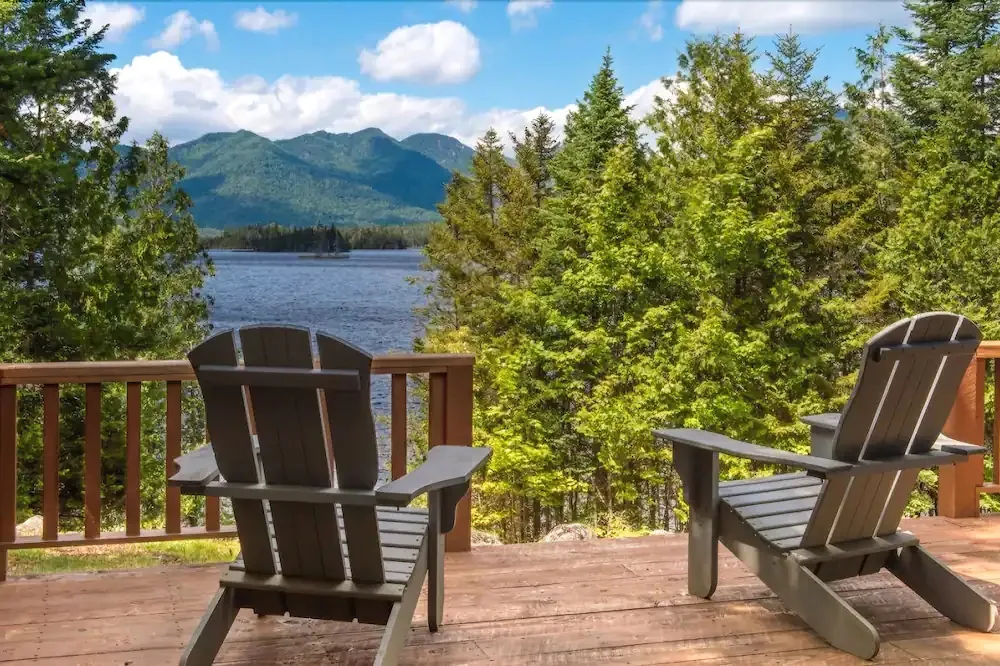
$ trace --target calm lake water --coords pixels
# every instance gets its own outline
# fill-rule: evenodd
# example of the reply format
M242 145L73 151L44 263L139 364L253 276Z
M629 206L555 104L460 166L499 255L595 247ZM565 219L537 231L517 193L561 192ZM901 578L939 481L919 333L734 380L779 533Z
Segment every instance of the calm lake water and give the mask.
M210 320L214 328L231 328L260 323L292 324L330 333L347 340L373 354L411 351L413 339L422 332L413 310L425 303L423 283L430 275L420 270L422 255L419 250L358 250L345 260L301 259L297 253L266 253L214 251L210 253L217 273L206 281L205 291L214 301L210 309ZM384 417L389 414L389 376L375 376L372 383L372 398L378 421L380 449L387 454L388 430ZM419 278L422 283L412 284L410 278Z

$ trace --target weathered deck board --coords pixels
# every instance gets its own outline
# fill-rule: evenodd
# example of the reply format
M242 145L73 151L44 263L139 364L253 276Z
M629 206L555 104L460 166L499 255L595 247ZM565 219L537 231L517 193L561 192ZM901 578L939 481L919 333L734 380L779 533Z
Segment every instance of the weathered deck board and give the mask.
M686 594L686 536L672 535L630 539L491 547L447 555L445 625L436 636L427 632L423 604L419 605L403 659L405 664L657 664L695 662L702 664L854 664L855 658L828 647L736 560L722 550L718 591L709 603ZM169 567L127 572L54 576L0 584L0 665L173 665L216 588L220 567ZM969 632L946 620L890 575L884 573L835 583L834 587L874 623L884 639L877 663L1000 664L1000 635ZM238 618L216 663L234 666L256 664L369 664L378 645L382 628L286 618L258 619L246 610ZM1000 600L1000 517L969 520L930 518L905 523L929 548L991 598Z

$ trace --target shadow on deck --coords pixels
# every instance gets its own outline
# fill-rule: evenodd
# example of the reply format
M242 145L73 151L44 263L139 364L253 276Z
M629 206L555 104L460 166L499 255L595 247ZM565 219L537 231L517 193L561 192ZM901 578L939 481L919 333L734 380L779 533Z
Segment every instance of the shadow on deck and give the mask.
M445 626L435 636L428 633L421 601L401 664L657 664L687 662L719 664L846 664L860 661L828 647L726 551L720 547L720 582L714 599L707 602L686 594L686 535L669 535L627 539L485 547L447 556ZM0 586L0 664L157 666L174 664L215 590L221 566L205 567L168 567L116 573L65 575L11 581ZM969 632L946 620L887 572L832 584L875 624L884 641L876 663L1000 664L1000 635ZM381 637L381 627L272 617L258 620L251 612L241 611L216 664L370 664ZM927 518L905 521L903 527L915 533L927 547L989 597L1000 602L1000 517L973 519Z

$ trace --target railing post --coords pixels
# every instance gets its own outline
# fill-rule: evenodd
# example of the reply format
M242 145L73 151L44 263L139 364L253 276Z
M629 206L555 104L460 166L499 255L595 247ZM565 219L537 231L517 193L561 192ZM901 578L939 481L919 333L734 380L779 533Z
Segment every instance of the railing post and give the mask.
M16 451L17 427L17 387L13 385L0 385L0 542L14 542L16 535L16 504L17 470ZM0 582L5 581L7 573L7 549L0 547Z
M945 435L970 444L983 445L985 425L985 358L974 358L967 369L960 386L954 405L943 429ZM979 488L984 482L984 455L971 455L965 462L942 466L939 471L938 512L941 516L957 518L979 517Z
M449 445L472 446L473 442L473 365L449 366L446 377L445 396L445 443ZM467 492L457 507L454 529L446 537L446 552L466 552L471 550L471 492Z

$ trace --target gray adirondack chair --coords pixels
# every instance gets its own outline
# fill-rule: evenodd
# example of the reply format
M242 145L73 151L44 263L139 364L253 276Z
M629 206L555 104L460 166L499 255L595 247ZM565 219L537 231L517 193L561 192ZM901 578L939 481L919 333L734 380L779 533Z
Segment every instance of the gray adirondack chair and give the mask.
M842 414L824 414L803 418L812 428L812 455L803 455L737 441L719 434L693 429L654 430L656 439L673 445L674 465L682 481L690 512L688 568L690 594L707 599L716 591L718 540L752 571L792 610L833 646L863 658L873 658L879 651L879 635L866 619L828 587L827 582L876 573L884 567L944 615L969 628L990 632L998 616L994 605L921 547L913 534L897 529L920 469L955 463L984 448L958 442L940 435L964 373L981 339L975 323L953 313L933 312L902 320L874 335L865 345L858 379ZM719 483L719 453L805 470L801 472Z
M220 587L181 658L181 665L212 664L240 608L248 608L259 614L381 624L386 628L374 663L393 664L403 646L424 579L428 579L428 625L437 632L443 617L443 535L454 527L456 504L467 491L472 474L486 464L491 452L488 448L437 445L419 468L377 489L378 455L370 399L370 355L325 333L317 335L320 369L314 369L309 330L294 327L254 326L239 330L245 365L239 365L232 330L210 337L188 354L204 396L210 445L177 459L178 471L168 482L185 493L231 498L242 553L221 578ZM338 484L334 486L321 417L321 404L326 407ZM407 508L412 500L427 492L429 509ZM243 387L248 387L249 404L245 403ZM251 422L258 435L251 437Z

